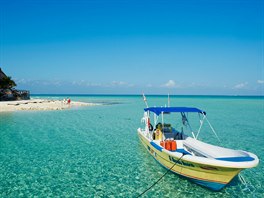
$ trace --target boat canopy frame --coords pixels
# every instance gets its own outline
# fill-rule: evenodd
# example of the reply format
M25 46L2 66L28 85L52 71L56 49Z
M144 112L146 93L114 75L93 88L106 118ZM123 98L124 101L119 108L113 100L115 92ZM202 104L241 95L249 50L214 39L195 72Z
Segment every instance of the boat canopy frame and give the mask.
M148 107L143 109L145 110L143 111L149 111L154 113L158 116L162 113L169 113L178 112L183 113L196 112L206 115L206 112L201 110L197 108L191 107Z
M184 117L185 120L186 118L187 123L194 138L195 139L197 139L200 133L200 132L205 120L206 120L210 127L212 131L215 135L219 142L221 143L221 142L218 136L208 119L207 120L206 112L194 107L148 107L143 109L146 113L145 116L147 117L146 120L150 118L150 112L153 112L154 114L154 123L156 126L159 115L161 114L162 122L162 124L164 124L164 120L163 116L164 114L175 113L181 113L182 117ZM195 136L194 132L191 127L185 113L197 113L203 115L201 120L201 117L200 119L200 125L196 135ZM152 133L154 132L152 131L151 131Z

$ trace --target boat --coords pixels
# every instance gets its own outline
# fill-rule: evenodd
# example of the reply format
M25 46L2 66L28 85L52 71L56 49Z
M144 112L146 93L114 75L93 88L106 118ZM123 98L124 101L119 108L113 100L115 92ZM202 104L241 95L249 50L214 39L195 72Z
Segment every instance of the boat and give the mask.
M215 191L219 191L232 181L232 179L238 175L244 169L255 167L258 165L259 161L258 157L254 154L243 150L235 150L214 145L198 140L198 137L204 124L207 121L213 132L218 137L214 129L208 120L206 112L194 107L148 107L144 109L144 115L141 121L143 123L142 127L137 130L139 138L142 143L147 150L159 164L174 173L182 176L192 181L197 184L212 190ZM199 122L196 126L200 126L197 131L193 131L190 125L189 120L190 114L198 114ZM172 118L179 118L180 123L180 127L174 127L163 119L168 116L172 116ZM177 119L173 119L172 123L176 123ZM190 132L190 136L186 132ZM175 116L172 114L179 114ZM161 122L159 119L161 116Z

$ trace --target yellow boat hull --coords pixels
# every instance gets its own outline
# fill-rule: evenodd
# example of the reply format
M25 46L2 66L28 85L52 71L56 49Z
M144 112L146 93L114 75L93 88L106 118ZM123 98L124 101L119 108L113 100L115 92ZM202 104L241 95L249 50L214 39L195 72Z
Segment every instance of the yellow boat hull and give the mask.
M139 138L142 143L149 153L164 167L171 170L172 172L185 177L198 184L206 187L213 190L221 190L225 186L243 169L241 168L234 168L215 166L203 164L196 163L184 160L184 155L180 160L174 155L170 155L170 152L166 152L158 146L153 142L148 140L142 133L138 132Z

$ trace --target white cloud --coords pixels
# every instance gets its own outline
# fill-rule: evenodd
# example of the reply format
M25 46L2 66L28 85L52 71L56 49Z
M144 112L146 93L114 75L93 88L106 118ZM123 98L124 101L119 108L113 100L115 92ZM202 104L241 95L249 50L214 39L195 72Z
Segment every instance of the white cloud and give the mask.
M150 88L154 86L152 84L148 84L147 83L146 87Z
M135 85L134 84L122 81L112 81L112 83L110 83L110 86L127 87L134 87Z
M174 80L169 80L168 82L162 85L162 87L165 87L172 88L176 87L176 84Z
M103 84L100 83L88 82L84 80L79 80L81 81L75 81L71 82L72 85L84 87L103 87Z
M244 82L240 83L234 86L233 89L241 89L245 88L248 84L248 82Z
M26 83L30 82L30 80L24 79L14 79L14 81L18 84L28 84Z
M264 84L264 80L257 80L257 83L260 84Z
M75 86L88 87L133 87L136 85L122 81L114 81L106 83L89 82L84 80L79 80L81 81L72 81L71 84Z
M193 82L190 84L188 84L183 87L188 88L202 88L209 87L209 85L204 83L197 82Z
M73 81L72 84L73 85L83 86L87 84L87 82L83 80L79 80L81 81Z
M120 86L127 85L127 83L122 81L112 81L111 85L112 84L114 86Z
M60 86L64 83L62 81L56 80L50 80L48 81L37 81L38 83L43 85L46 86Z
M128 83L128 87L135 87L135 84L131 84L133 83L129 84Z
M23 79L15 79L16 84L19 86L19 85L30 86L42 85L43 86L60 86L65 82L58 80L37 80L25 79L21 78Z

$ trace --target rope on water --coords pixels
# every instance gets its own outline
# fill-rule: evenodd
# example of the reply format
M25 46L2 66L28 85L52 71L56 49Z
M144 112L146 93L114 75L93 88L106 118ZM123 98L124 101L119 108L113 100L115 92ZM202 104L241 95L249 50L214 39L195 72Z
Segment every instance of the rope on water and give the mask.
M252 189L251 191L250 187L254 189L255 189L255 187L247 182L245 178L243 177L241 173L240 174L239 172L238 177L240 181L245 187L243 190L244 191L248 190L248 191L252 192Z
M243 185L247 185L247 183L243 176L240 174L242 173L238 174L239 179Z
M181 159L185 154L183 153L181 157L174 163L172 167L165 172L160 178L149 187L145 190L139 195L138 194L137 198L142 196L144 194L159 182L170 170L171 172L171 170Z

